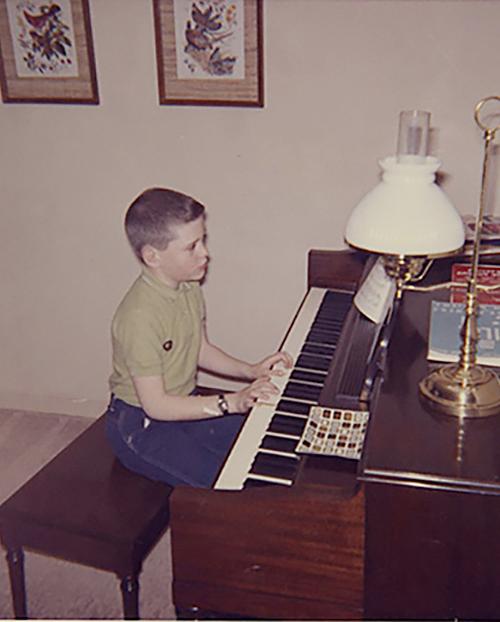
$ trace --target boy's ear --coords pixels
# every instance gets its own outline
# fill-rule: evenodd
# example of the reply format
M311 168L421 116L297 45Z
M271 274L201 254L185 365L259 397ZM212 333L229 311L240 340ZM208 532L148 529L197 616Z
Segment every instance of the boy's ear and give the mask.
M155 248L148 244L146 244L141 251L141 255L144 263L149 267L156 267L158 264L158 254Z

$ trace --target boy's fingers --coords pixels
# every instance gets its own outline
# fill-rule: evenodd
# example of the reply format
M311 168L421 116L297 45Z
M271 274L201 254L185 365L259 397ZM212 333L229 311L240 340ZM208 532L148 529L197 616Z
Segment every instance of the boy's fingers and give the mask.
M259 397L269 397L270 394L274 395L279 393L279 389L274 384L270 383L266 383L266 384L262 386L260 390Z
M277 357L276 361L277 363L281 363L287 367L291 367L293 364L293 360L291 356L288 352L281 352L277 353Z
M282 363L285 367L289 368L289 367L293 366L293 360L291 356L288 352L281 352L277 353L276 358L276 362L277 364Z

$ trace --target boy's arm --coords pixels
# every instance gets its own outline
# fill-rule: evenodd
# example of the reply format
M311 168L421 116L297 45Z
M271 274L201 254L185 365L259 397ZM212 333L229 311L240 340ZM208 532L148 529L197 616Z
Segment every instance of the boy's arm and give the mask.
M218 404L219 396L182 396L172 395L165 392L161 376L133 376L133 383L142 407L148 416L154 419L175 421L176 420L195 420L221 416L222 414ZM238 392L224 394L230 413L243 413L249 410L258 398L267 399L278 392L277 388L267 378L263 377L256 380L251 384Z
M257 363L251 364L231 356L213 344L208 341L205 324L202 333L202 337L198 364L203 370L215 373L220 375L227 376L244 380L254 380L258 378L265 377L282 375L283 371L279 369L272 368L281 362L285 367L291 367L293 363L292 359L288 353L284 352L277 352L269 356Z

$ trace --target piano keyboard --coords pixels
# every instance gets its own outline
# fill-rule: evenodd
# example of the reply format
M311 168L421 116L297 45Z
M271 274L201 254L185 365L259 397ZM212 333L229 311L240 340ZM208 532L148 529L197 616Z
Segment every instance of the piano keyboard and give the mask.
M292 485L297 472L299 460L295 450L305 426L311 406L317 404L348 312L352 304L354 293L311 287L281 348L290 353L295 362L294 367L272 381L279 387L279 395L269 403L258 402L251 411L223 467L214 487L223 490L238 490L252 486L270 484Z

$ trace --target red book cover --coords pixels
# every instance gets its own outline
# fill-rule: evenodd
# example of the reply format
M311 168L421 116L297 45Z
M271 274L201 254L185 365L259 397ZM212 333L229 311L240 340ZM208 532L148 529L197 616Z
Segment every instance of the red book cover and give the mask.
M500 285L500 265L482 265L478 267L478 284L483 285ZM451 278L453 282L461 282L466 283L469 278L471 268L471 264L461 263L457 263L452 266ZM478 291L478 304L500 304L500 289L490 292L482 291ZM466 287L462 288L452 288L450 300L452 302L464 303L466 298Z

